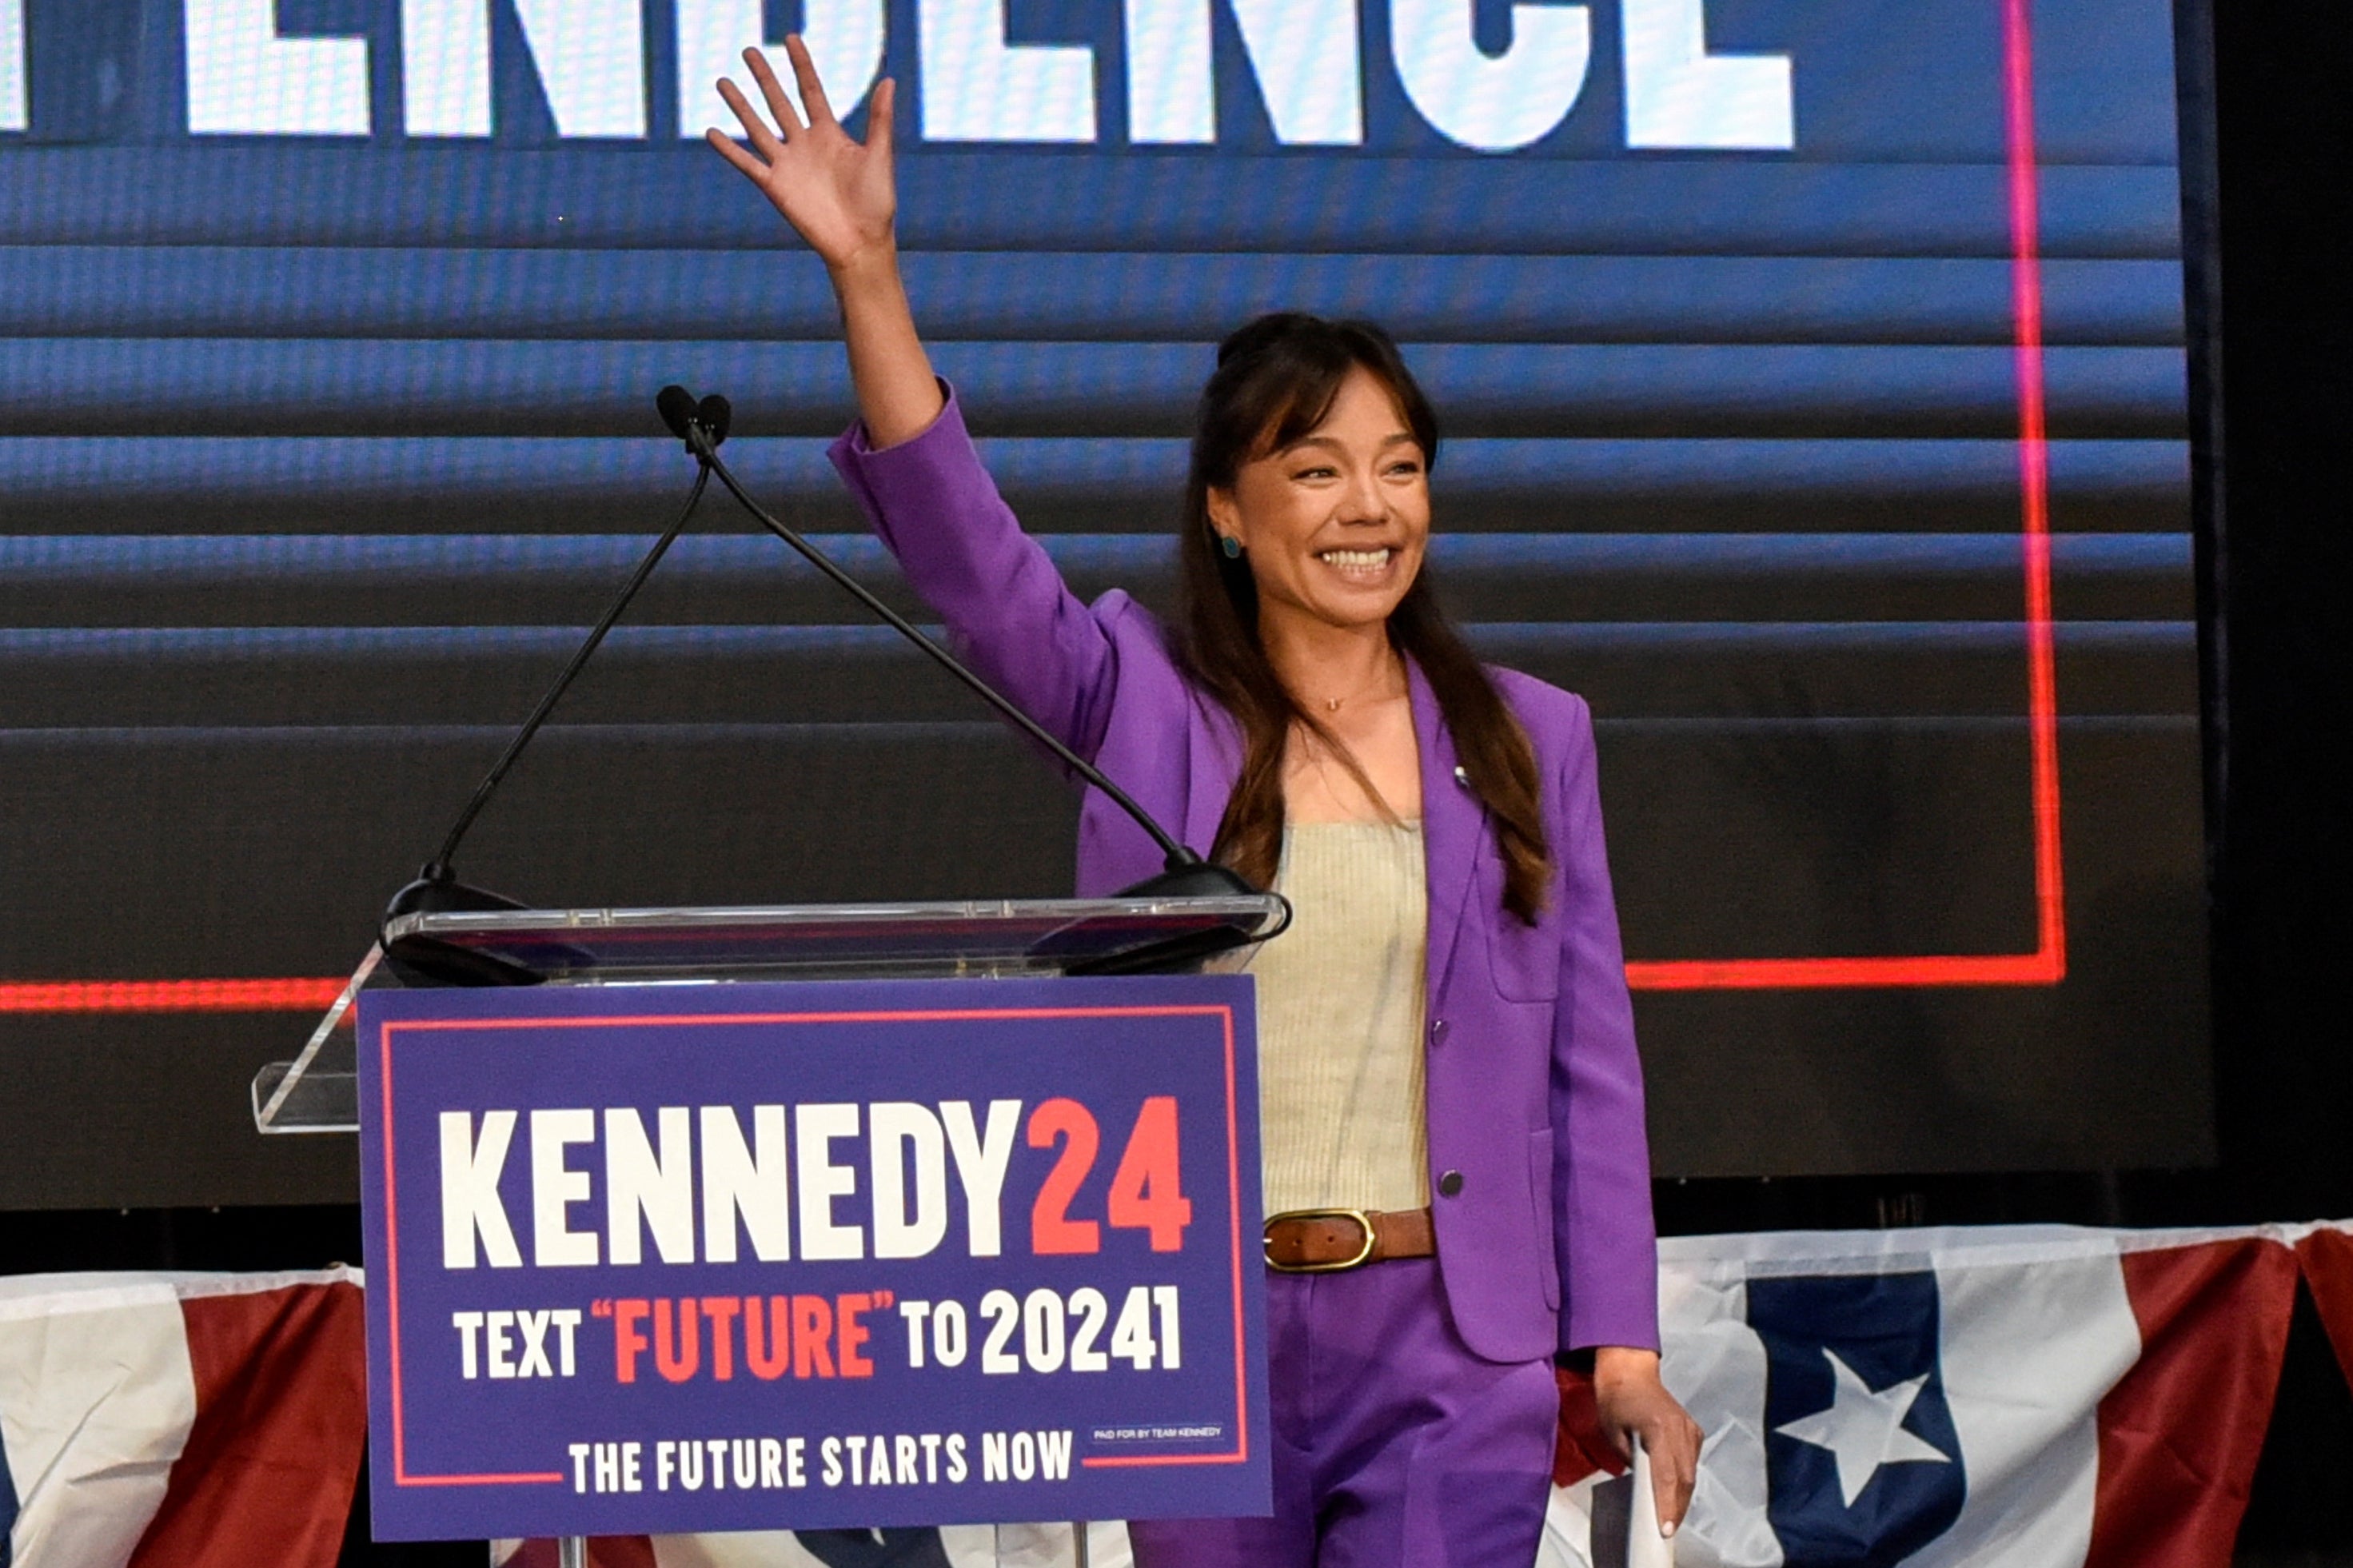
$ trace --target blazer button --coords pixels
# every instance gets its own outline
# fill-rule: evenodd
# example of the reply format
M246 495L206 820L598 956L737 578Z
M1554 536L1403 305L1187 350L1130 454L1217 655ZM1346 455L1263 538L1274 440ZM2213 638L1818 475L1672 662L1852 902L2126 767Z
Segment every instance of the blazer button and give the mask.
M1453 778L1460 787L1468 789L1471 786L1471 781L1466 768L1458 764L1452 770Z
M1448 1034L1449 1025L1447 1020L1438 1019L1431 1022L1430 1027L1430 1039L1433 1044L1442 1044Z
M1447 1171L1440 1177L1437 1187L1440 1194L1450 1198L1458 1195L1463 1188L1464 1179L1460 1171Z

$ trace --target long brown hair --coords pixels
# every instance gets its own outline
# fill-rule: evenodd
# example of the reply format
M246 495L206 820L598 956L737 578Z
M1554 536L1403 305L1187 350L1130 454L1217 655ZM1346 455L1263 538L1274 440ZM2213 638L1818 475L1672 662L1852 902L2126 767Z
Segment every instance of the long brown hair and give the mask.
M1324 421L1350 370L1362 366L1388 387L1429 465L1434 467L1440 442L1435 414L1386 331L1368 322L1326 320L1301 313L1277 313L1254 318L1226 338L1200 398L1179 543L1183 599L1180 654L1194 677L1237 717L1243 732L1246 754L1211 854L1263 886L1276 875L1284 821L1282 779L1285 747L1294 726L1314 734L1374 793L1348 748L1283 685L1260 639L1258 592L1249 562L1223 556L1209 519L1208 493L1231 489L1244 462L1296 443ZM1387 623L1391 646L1418 664L1429 682L1471 788L1493 819L1506 869L1504 906L1531 923L1546 903L1551 865L1540 810L1540 780L1532 745L1482 667L1440 609L1427 561Z

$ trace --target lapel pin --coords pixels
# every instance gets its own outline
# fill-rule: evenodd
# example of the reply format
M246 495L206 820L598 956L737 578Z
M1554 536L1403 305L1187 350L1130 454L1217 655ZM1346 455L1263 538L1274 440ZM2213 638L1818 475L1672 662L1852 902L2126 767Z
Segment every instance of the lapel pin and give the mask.
M1457 764L1452 770L1454 779L1458 785L1467 789L1472 786L1466 768L1462 766Z

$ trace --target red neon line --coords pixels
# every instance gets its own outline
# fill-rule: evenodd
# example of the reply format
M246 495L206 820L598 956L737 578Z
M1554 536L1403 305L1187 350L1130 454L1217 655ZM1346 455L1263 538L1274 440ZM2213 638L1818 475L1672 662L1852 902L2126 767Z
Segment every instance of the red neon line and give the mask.
M1913 987L2056 984L2066 975L2066 948L2049 508L2049 467L2030 0L2002 0L2005 124L2014 327L2013 356L2019 389L2021 542L2025 583L2036 947L2032 954L1839 959L1644 961L1627 964L1630 986L1637 990L1766 989L1853 986ZM340 979L64 982L0 982L0 1013L317 1011L332 1004L344 984Z
M237 979L52 981L0 981L0 1014L104 1014L211 1012L322 1012L334 1002L347 981L343 979Z
M2052 985L2064 977L2062 963L2051 954L2036 953L1980 955L1655 961L1630 962L1626 966L1630 989L1652 991Z
M2054 629L2049 523L2049 471L2039 233L2039 178L2035 143L2030 0L2004 0L2002 12L2009 221L2011 243L2015 372L2019 387L2021 540L2026 622L2036 945L2031 953L1708 960L1630 961L1626 967L1630 990L1669 991L2056 985L2066 974Z
M2046 949L2031 954L1694 960L1630 960L1625 965L1630 988L1637 991L1845 986L1877 987L2052 984L2063 977L2063 960ZM29 983L0 982L0 1013L111 1013L200 1011L311 1012L331 1005L345 982L338 980L247 980ZM554 1018L508 1021L446 1022L438 1027L485 1027L610 1022L664 1022L667 1019L607 1020ZM700 1020L735 1023L815 1021L826 1015L726 1015ZM208 988L216 994L195 1003L173 994L193 985ZM2044 907L2047 916L2056 916L2059 902L2055 892ZM832 1021L851 1021L859 1015L835 1015Z
M2016 359L2021 419L2020 450L2027 620L2038 959L2045 959L2054 984L2066 971L2056 692L2048 495L2049 476L2039 239L2039 173L2036 160L2031 43L2028 0L2004 0L2005 91Z

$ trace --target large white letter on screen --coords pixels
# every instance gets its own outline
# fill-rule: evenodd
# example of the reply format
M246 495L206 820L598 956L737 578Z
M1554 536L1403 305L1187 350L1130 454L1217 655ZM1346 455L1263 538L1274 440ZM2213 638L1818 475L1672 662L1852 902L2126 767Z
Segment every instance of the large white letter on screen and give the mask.
M918 19L923 135L926 141L1092 143L1096 137L1092 50L1084 45L1009 46L1006 40L1006 0L919 0Z
M1704 0L1624 0L1621 28L1628 144L1633 148L1788 150L1794 147L1792 63L1787 55L1709 55L1705 45Z
M1363 136L1360 48L1355 0L1229 0L1277 140L1287 144L1360 145ZM1137 143L1206 143L1215 141L1217 112L1213 81L1211 0L1125 0L1129 139Z
M1511 7L1513 40L1504 56L1488 56L1475 39L1473 0L1394 0L1391 16L1392 48L1401 82L1417 109L1436 130L1458 143L1482 151L1504 152L1529 145L1561 123L1581 94L1590 60L1590 16L1586 5L1514 5Z
M754 46L774 51L777 77L797 111L807 117L796 79L781 51L781 40L765 37L762 0L676 0L680 129L682 136L700 138L706 127L716 125L735 134L737 122L714 89L718 77L732 76L756 105L760 97L741 63L742 50ZM847 118L870 90L881 72L886 40L886 0L803 0L802 33L836 116Z
M639 138L647 132L639 0L514 0L515 10L560 136ZM490 6L497 0L401 0L405 131L411 136L489 136L492 129Z
M402 0L401 41L405 132L409 135L488 137L492 131L490 0Z
M187 117L190 133L366 136L371 131L367 40L355 37L282 37L278 35L275 0L185 0Z
M26 45L24 31L22 0L0 0L0 132L28 130L29 126Z

